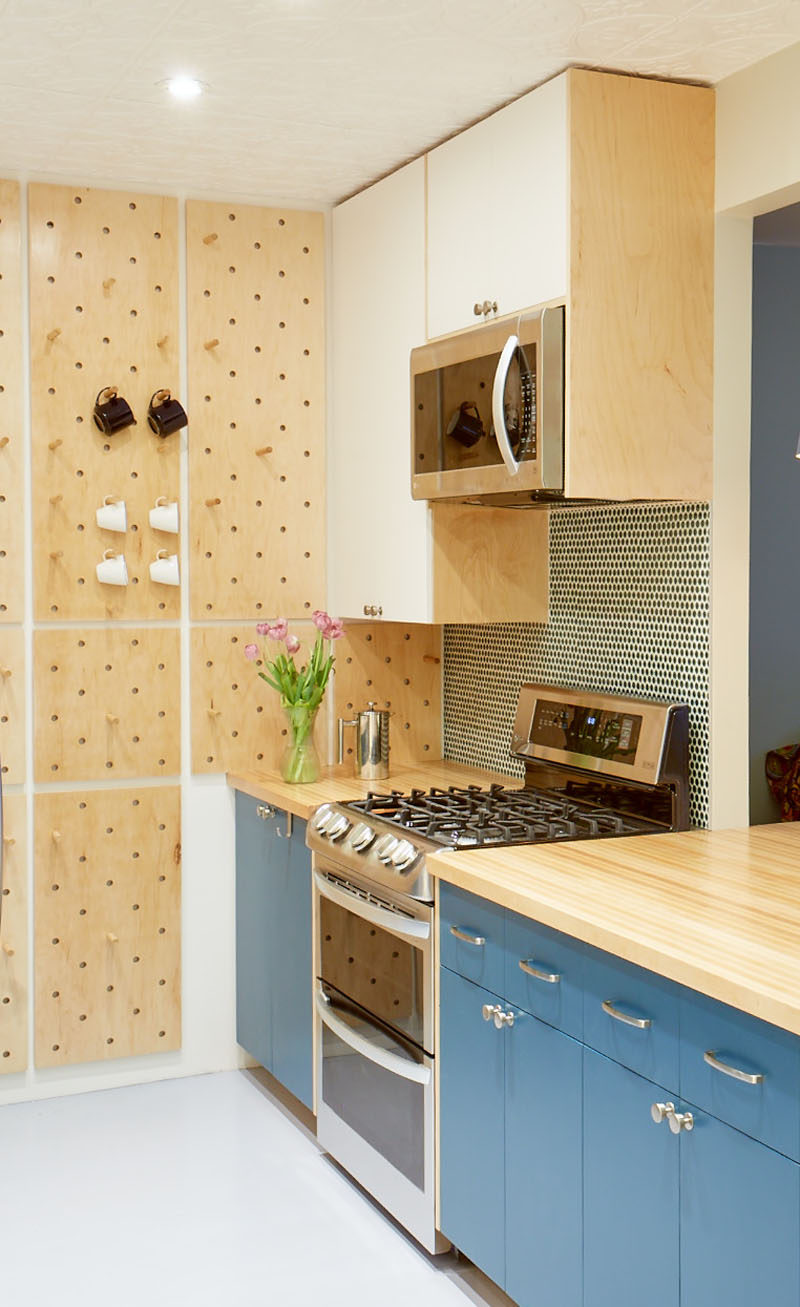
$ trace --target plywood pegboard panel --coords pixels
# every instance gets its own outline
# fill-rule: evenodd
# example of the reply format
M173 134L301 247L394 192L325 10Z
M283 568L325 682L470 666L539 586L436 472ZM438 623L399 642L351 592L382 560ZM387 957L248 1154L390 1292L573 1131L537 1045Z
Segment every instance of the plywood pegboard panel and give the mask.
M104 779L173 775L180 772L180 633L177 629L94 628L90 629L40 629L34 636L35 718L35 779L41 781Z
M197 773L215 773L242 768L276 769L287 742L287 727L277 692L259 677L257 666L244 658L244 647L257 639L253 624L238 626L196 626L191 633L192 772ZM315 739L321 758L326 759L328 744L324 706L317 717ZM316 629L309 623L292 623L292 631L301 639L306 654L316 635ZM269 647L271 655L279 652L279 645Z
M336 645L335 688L335 715L349 720L370 701L375 701L378 708L390 709L390 770L395 771L408 764L434 760L442 756L442 630L438 626L379 623L351 623ZM354 730L345 731L345 757L353 758Z
M181 1045L180 988L180 788L171 787L40 794L35 797L35 994L36 1066L45 1067L172 1050Z
M241 618L278 612L299 617L325 602L324 222L319 213L191 201L187 205L189 395L193 414L190 447L191 612L194 619Z
M26 774L26 720L25 697L25 638L22 629L4 628L0 625L0 753L3 781L10 784L24 783Z
M23 1071L28 1063L27 961L28 957L27 905L26 812L26 798L21 794L4 796L4 868L2 920L0 924L0 1074Z
M178 588L151 583L148 565L166 538L149 527L148 510L159 496L179 499L179 434L159 440L145 420L149 400L154 391L166 387L179 397L178 236L176 199L48 185L31 185L29 194L34 546L34 606L37 619L176 619L181 608ZM112 385L129 401L138 423L113 436L103 436L92 419L95 397L102 387ZM124 535L100 529L94 513L108 494L126 500L129 527ZM108 547L125 554L130 584L120 587L99 583L94 569Z
M23 617L24 597L24 569L23 392L22 309L20 227L20 188L17 182L0 180L0 622L21 622Z

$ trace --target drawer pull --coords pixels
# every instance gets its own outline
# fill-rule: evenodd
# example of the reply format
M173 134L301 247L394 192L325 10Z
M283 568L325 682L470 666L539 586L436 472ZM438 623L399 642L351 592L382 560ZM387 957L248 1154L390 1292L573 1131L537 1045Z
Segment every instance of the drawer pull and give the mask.
M764 1075L760 1073L748 1073L719 1059L715 1050L708 1050L703 1054L704 1062L716 1070L734 1079L750 1085L758 1085L764 1083Z
M652 1022L650 1018L638 1018L627 1014L619 1010L612 1001L604 1000L602 1003L602 1008L605 1013L616 1020L638 1029L648 1029L652 1026Z
M558 973L551 973L544 970L540 969L534 965L533 959L521 959L518 964L520 969L527 975L549 984L559 984L562 976Z
M477 947L483 947L486 942L485 937L466 931L460 927L454 925L450 927L450 934L462 941Z

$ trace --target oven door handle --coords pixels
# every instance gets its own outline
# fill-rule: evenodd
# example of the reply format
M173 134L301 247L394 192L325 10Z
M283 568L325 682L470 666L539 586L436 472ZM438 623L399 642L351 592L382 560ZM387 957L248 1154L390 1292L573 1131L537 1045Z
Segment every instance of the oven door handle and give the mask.
M315 870L314 875L314 883L319 894L370 922L384 928L397 935L414 940L429 940L431 933L430 923L409 918L393 913L339 889Z
M359 1034L333 1012L329 1002L321 991L317 988L316 997L316 1009L321 1021L349 1047L386 1070L407 1080L426 1085L430 1083L432 1070L428 1066L411 1062L387 1050L376 1046L363 1036Z

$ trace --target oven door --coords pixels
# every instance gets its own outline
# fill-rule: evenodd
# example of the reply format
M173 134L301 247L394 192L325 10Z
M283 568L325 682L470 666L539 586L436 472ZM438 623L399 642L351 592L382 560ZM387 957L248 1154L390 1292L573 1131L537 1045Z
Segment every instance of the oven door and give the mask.
M434 1101L433 1058L377 1021L330 986L318 980L315 997L318 1033L319 1091L317 1101L317 1135L320 1145L332 1156L429 1251L440 1251L444 1244L435 1229L434 1153Z
M317 907L317 977L406 1040L433 1053L433 911L430 905L392 896L390 891L356 880L315 855L313 881Z

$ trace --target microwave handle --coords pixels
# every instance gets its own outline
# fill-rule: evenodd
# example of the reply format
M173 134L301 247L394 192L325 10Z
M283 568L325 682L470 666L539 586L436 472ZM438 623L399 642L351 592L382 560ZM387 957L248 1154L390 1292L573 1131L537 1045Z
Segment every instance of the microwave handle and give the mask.
M505 422L504 404L505 388L512 359L519 345L518 335L510 335L506 341L500 356L494 378L492 397L492 411L495 434L502 458L508 472L512 477L519 472L520 464L514 457Z
M388 1071L405 1079L425 1085L429 1084L431 1079L431 1071L428 1066L410 1061L374 1044L356 1031L335 1015L330 1006L330 1002L318 987L316 994L316 1010L321 1021L348 1046L360 1054Z

